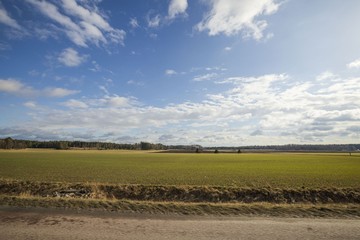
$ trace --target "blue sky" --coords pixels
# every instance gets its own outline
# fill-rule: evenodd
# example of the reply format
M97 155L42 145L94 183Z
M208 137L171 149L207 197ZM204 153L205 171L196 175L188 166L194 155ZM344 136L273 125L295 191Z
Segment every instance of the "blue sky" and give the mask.
M205 146L225 146L302 143L357 143L360 136L360 33L358 26L360 19L360 1L354 0L343 1L337 0L320 1L276 0L154 0L150 1L80 0L0 0L0 137L12 137L20 139L105 141L129 143L142 141L159 142L166 144L199 144Z

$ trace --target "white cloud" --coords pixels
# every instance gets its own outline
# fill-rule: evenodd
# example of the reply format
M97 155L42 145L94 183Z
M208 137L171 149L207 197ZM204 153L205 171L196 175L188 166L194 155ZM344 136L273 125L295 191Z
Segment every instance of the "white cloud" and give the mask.
M106 87L104 86L99 86L99 89L103 91L106 95L109 95L110 94Z
M150 36L150 38L155 39L157 39L158 35L154 33L152 33L148 36Z
M214 66L216 67L206 67L205 70L208 71L227 71L227 68L219 66ZM197 69L200 70L202 69Z
M91 71L96 72L100 72L102 69L100 65L95 61L92 61L92 65L94 65L90 68L88 69Z
M26 85L19 81L14 79L0 79L0 92L4 92L12 94L23 97L36 97L40 96L55 97L62 97L74 94L81 92L80 91L61 88L51 88L51 87L40 90Z
M280 5L276 0L256 0L258 1L248 0L239 1L237 0L211 0L209 2L211 9L202 21L196 25L196 29L200 31L208 31L209 36L224 34L228 36L242 33L244 37L251 37L257 40L262 39L264 35L263 32L267 26L267 21L257 19L261 16L274 14L278 9Z
M138 28L139 26L138 22L136 18L131 18L129 23L132 28Z
M287 74L283 73L284 74L270 74L264 75L257 77L230 77L223 80L216 82L220 84L226 83L230 83L238 85L241 84L246 84L246 86L248 86L260 83L261 84L265 84L267 88L269 84L276 81L283 81L289 79L289 77Z
M165 74L169 76L174 75L178 74L177 73L175 70L171 69L167 69L166 71L165 69Z
M88 58L85 56L80 56L78 52L75 50L71 48L65 48L60 54L58 58L58 61L66 66L70 67L74 67L78 66L84 62Z
M71 99L67 101L62 104L63 105L70 108L88 108L88 105L85 103L81 101L73 99Z
M16 80L11 79L5 80L0 79L0 91L7 92L11 92L9 93L16 92L17 92L23 88L24 86L23 84Z
M343 78L338 75L330 81L315 81L316 78L304 81L294 81L288 74L268 74L260 76L236 76L217 82L228 85L221 86L227 90L207 95L202 101L190 101L162 106L147 105L139 103L136 98L116 95L90 99L74 99L65 103L76 110L70 109L61 110L57 109L33 110L33 117L28 129L36 128L36 126L42 126L43 131L52 132L66 132L66 136L77 135L78 131L95 133L87 140L97 140L110 131L113 135L107 136L106 140L121 141L117 136L132 136L137 139L156 142L162 140L172 144L189 144L196 143L204 145L236 145L305 143L312 143L320 141L327 143L338 142L349 143L359 140L359 134L356 130L360 124L360 87L360 77ZM21 83L5 88L15 92L24 87Z
M110 97L106 97L105 99L108 105L112 107L121 107L119 108L127 107L131 106L131 100L129 98L118 96L114 96Z
M196 81L203 81L215 79L217 76L218 78L218 74L216 73L207 73L209 74L199 75L194 77L193 80Z
M29 108L36 108L37 107L36 102L32 101L27 101L29 102L25 102L23 105Z
M0 92L4 92L28 97L33 96L37 94L37 91L32 88L25 85L19 81L18 81L14 79L0 79Z
M82 140L82 141L96 137L93 133L89 132L76 132L76 130L72 130L71 132L67 132L62 130L48 130L37 127L31 127L27 126L25 127L17 127L16 129L12 128L0 128L0 136L12 136L18 139L29 139L42 141L45 140L67 140L71 139Z
M227 51L231 51L233 49L230 47L225 47L224 50Z
M1 4L0 2L0 23L4 24L8 26L17 30L21 30L22 28L17 22L15 19L11 18Z
M173 22L174 19L180 16L186 17L187 15L186 10L188 6L188 4L187 0L170 0L169 6L168 9L168 14L163 16L164 15L158 14L155 10L151 10L147 13L145 17L147 24L148 28L159 28L160 26L169 25ZM150 32L149 36L154 39L156 39L158 35ZM130 25L136 25L134 24L136 23L131 20Z
M130 80L126 82L128 83L127 84L131 85L140 86L144 86L145 84L145 83L141 81Z
M88 30L87 33L90 33L91 38L96 41L99 39L105 43L109 40L114 43L118 43L123 44L125 36L125 31L119 29L115 29L112 27L110 25L97 10L97 8L91 10L84 7L80 5L74 0L62 0L65 11L74 16L78 17L83 21L79 22L84 25L84 28ZM103 32L105 35L105 39L103 39Z
M72 90L61 88L46 88L43 92L44 95L50 97L64 97L66 96L75 94L81 92L77 90Z
M93 9L91 10L84 7L78 4L76 0L62 0L62 6L67 13L71 15L75 16L79 18L87 23L97 27L101 29L108 30L108 31L112 30L112 28L109 24L97 11Z
M347 68L352 69L352 68L356 68L356 69L360 68L360 59L357 59L347 64Z
M188 6L187 0L171 0L170 5L169 3L168 14L169 19L172 19L181 14L186 14L186 10Z
M97 45L101 43L105 44L112 43L123 44L126 33L122 30L113 28L98 11L97 7L91 8L83 2L83 6L78 4L75 0L63 0L61 2L56 2L68 15L61 13L56 5L46 1L30 0L25 0L40 10L40 12L55 22L64 29L64 31L70 40L79 46L87 47L89 43Z
M147 16L147 19L148 27L155 28L159 26L160 24L160 15L156 14L158 15L153 16L155 17L150 17L150 15Z
M333 73L329 71L326 71L320 74L321 75L316 76L316 81L321 81L330 80L336 77Z
M27 0L28 2L32 4L36 7L45 15L56 22L63 27L64 27L64 30L71 41L80 46L86 47L87 46L86 42L90 40L87 36L88 35L85 30L81 29L79 25L72 21L70 17L61 14L56 6L50 3L43 1L31 0Z

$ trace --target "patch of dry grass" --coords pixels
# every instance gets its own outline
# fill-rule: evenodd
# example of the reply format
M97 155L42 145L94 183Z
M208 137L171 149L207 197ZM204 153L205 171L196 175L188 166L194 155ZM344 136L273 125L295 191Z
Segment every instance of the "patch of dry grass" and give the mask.
M8 196L0 195L0 205L23 207L32 207L55 208L82 210L96 210L115 211L121 213L136 213L176 215L192 215L201 216L205 215L226 216L242 216L285 217L304 217L327 218L360 218L360 205L356 204L289 204L280 204L258 203L254 204L232 203L220 203L216 204L212 203L190 203L168 202L151 202L145 201L111 200L79 199L60 199L54 198L32 197Z
M22 181L0 180L0 194L16 196L38 196L43 197L74 198L108 200L127 200L150 201L175 202L193 202L216 203L255 203L259 202L276 203L285 203L289 204L296 203L318 203L322 204L339 203L353 203L360 204L360 188L286 188L282 189L278 188L255 188L233 187L190 186L165 186L143 185L124 185L93 183L76 183L72 184L66 183L51 183Z

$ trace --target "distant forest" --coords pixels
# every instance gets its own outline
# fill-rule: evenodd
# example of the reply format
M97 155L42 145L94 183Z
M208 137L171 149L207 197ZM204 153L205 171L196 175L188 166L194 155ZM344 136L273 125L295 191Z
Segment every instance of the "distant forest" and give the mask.
M0 149L13 149L36 148L64 149L93 149L104 150L111 149L115 150L119 149L130 150L164 150L168 148L165 145L161 144L156 144L145 142L136 143L132 144L123 144L107 142L96 142L74 141L45 141L23 140L17 140L9 137L4 139L0 139Z
M351 152L360 151L360 144L289 144L285 145L266 145L246 146L242 146L237 149L239 149L244 152L259 151L285 151L283 152L292 151L299 151L299 152L303 151L326 152ZM230 151L234 149L234 147L218 147L217 149L225 150ZM210 148L213 149L215 148Z
M199 145L166 145L158 143L155 144L147 142L133 143L132 144L126 143L96 142L74 141L46 141L24 140L17 140L9 137L4 139L0 139L0 149L17 149L34 148L67 149L87 149L110 150L167 150L171 149L178 150L182 150L198 152L206 152L215 149L218 151L235 151L239 152L262 151L319 151L332 152L351 152L360 151L360 144L295 144L281 145L249 146L227 147L203 147Z

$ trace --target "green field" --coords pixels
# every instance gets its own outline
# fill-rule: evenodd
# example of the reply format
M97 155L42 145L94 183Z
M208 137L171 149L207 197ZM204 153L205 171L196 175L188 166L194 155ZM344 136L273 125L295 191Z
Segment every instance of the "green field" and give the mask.
M156 185L201 185L224 186L296 188L303 187L360 187L360 154L349 155L345 153L341 154L312 154L308 153L302 154L279 153L253 154L212 154L158 153L134 151L57 150L39 150L31 149L27 150L0 150L0 179L53 182L85 182Z

